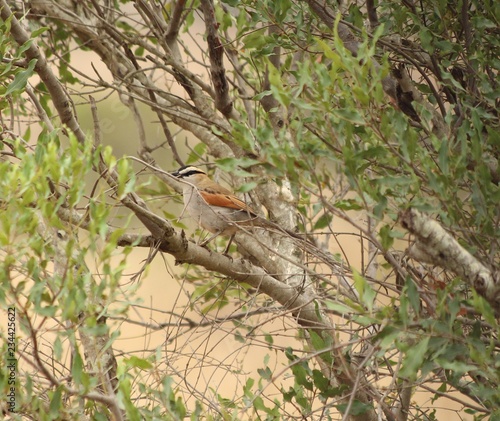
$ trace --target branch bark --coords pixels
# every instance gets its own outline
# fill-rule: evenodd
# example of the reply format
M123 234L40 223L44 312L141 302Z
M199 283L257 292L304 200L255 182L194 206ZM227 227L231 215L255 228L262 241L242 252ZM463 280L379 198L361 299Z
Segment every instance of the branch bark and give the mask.
M213 0L201 0L201 7L204 16L209 55L211 66L211 77L215 93L215 106L222 114L228 118L236 118L237 116L233 108L233 102L229 95L229 87L223 62L224 53L224 49L220 41L217 31L219 25L216 20L215 15Z
M415 209L411 208L399 214L401 225L416 237L416 241L408 250L410 256L421 262L438 266L451 271L461 277L482 296L489 302L496 313L500 315L500 272L495 272L487 267L463 247L435 220Z

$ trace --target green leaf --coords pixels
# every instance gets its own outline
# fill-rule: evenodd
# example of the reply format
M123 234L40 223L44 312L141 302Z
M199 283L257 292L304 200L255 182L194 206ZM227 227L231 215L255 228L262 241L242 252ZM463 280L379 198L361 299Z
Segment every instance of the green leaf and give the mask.
M127 366L131 367L135 367L139 368L143 370L149 370L153 368L153 365L148 361L144 359L139 358L135 356L133 356L126 360L126 362Z
M237 342L244 343L246 342L245 336L244 338L240 331L236 331L234 335L234 338Z
M243 387L243 391L245 396L251 398L253 398L254 394L252 391L253 386L255 382L255 381L253 378L249 377Z
M256 182L250 182L248 183L242 184L236 191L240 193L246 193L255 189L258 185L258 183Z
M342 303L335 301L326 301L325 305L326 305L328 309L333 311L340 315L348 315L352 313L354 309ZM359 306L357 306L355 310L359 310Z
M408 300L414 311L417 316L420 312L420 296L416 285L414 281L408 276L406 280L405 286L403 292L407 296Z
M328 347L328 345L324 338L323 339L322 335L317 332L313 330L311 330L310 334L311 338L311 342L315 350L320 351L318 350L323 350Z
M103 148L102 149L101 153L103 162L108 166L110 171L114 170L116 163L116 159L113 153L112 147L108 145Z
M313 231L314 230L322 229L328 226L331 222L333 218L332 214L327 213L323 213L318 219L315 223L313 227Z
M336 201L334 206L339 209L344 210L359 210L363 209L363 205L362 207L355 199L343 199L343 200Z
M130 167L129 163L127 159L121 159L117 161L116 170L118 175L117 190L117 195L119 199L123 198L127 194L133 191L135 183L135 177L132 171L130 171Z
M254 177L256 175L244 169L261 163L259 161L252 158L245 157L239 158L229 157L216 160L216 163L219 168L226 172L230 172L232 175L242 177Z
M314 380L314 385L322 392L324 392L329 391L327 390L331 388L330 382L320 370L314 369L312 372L313 382Z
M352 405L346 404L342 404L336 405L336 408L343 414L345 414L349 406L349 410L348 415L356 416L360 416L373 409L373 405L371 404L366 404L358 400L353 400Z
M391 235L391 230L392 232L391 226L387 225L386 223L379 231L379 236L382 246L384 250L388 250L393 245L394 239Z
M260 49L268 44L269 40L269 36L266 35L266 31L263 29L259 29L261 30L256 30L245 36L243 39L244 49Z
M362 303L367 307L371 313L373 306L376 295L376 292L372 288L366 279L358 272L354 269L353 274L354 286L358 292Z
M269 367L265 367L264 369L261 368L257 369L258 374L264 379L267 380L271 380L273 376L272 377L272 373Z
M144 47L138 47L134 50L134 54L139 57L142 57L143 56L145 51Z
M413 381L417 378L418 371L422 366L425 359L426 354L427 354L430 337L426 336L421 338L415 343L410 346L406 351L405 357L403 362L402 367L399 373L400 378L409 379Z
M184 23L184 27L183 32L185 32L185 33L189 32L189 29L193 24L195 20L194 12L193 10L189 10L191 11L186 15Z
M205 154L206 152L206 146L204 143L200 142L194 147L192 151L189 155L186 161L186 165L189 165L199 161Z
M447 141L443 140L442 141L439 151L439 166L441 171L443 175L448 175L449 171L449 160L448 158L449 154L449 150Z
M51 397L49 411L50 416L54 419L59 419L59 416L61 412L62 396L62 386L59 386L53 393Z
M50 28L46 27L41 27L31 32L31 38L35 38L37 37L48 30Z
M273 64L269 63L268 66L269 81L271 85L271 91L275 99L281 104L287 108L290 104L292 99L288 92L286 91L282 81L282 77L279 71Z
M335 109L331 111L333 115L337 117L341 120L345 120L351 123L359 125L365 125L365 120L363 116L357 109L353 108L345 108L343 109Z
M74 380L77 385L82 385L87 387L89 383L88 375L84 371L84 363L79 352L77 350L73 355L73 363L71 369L71 373Z
M11 82L7 88L6 92L2 96L6 96L11 94L15 92L22 91L26 86L28 79L33 75L35 66L37 61L36 59L32 59L29 63L28 67L24 70L19 72L15 75L13 82Z
M422 43L422 46L425 48L427 52L432 53L434 50L434 46L432 46L433 36L432 32L427 28L425 27L421 27L419 33L420 39Z
M383 350L392 349L396 340L401 337L402 333L400 330L390 325L386 325L376 336L376 338L379 342L378 341L378 346Z
M258 410L261 410L267 413L268 409L265 405L263 399L259 396L258 396L254 398L253 403L254 408Z
M457 375L461 376L466 373L470 371L476 371L478 367L461 361L457 359L450 360L449 358L440 358L436 361L442 368L447 370L451 370Z
M332 339L328 334L324 337L319 333L313 330L310 331L311 342L315 350L319 351L324 350L326 351L320 355L323 360L328 364L332 364L333 362L332 356L330 351L332 344Z

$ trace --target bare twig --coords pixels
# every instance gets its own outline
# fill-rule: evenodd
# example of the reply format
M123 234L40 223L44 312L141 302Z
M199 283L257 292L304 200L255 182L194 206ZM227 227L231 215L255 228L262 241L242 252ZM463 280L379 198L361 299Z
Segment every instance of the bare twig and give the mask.
M45 110L38 99L29 83L27 83L26 88L26 92L34 105L37 111L37 113L39 117L45 124L50 132L54 132L54 127L52 123ZM15 114L10 114L13 115Z
M102 144L101 139L101 133L97 111L97 106L94 97L90 96L89 95L89 99L91 106L91 110L93 119L94 127L94 143L97 147L98 146Z

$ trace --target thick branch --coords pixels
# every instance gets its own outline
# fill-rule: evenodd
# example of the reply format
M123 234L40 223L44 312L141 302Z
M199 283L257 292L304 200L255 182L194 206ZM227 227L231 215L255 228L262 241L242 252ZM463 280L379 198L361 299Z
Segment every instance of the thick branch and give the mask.
M313 297L309 297L301 290L286 284L273 277L260 267L256 266L244 259L234 259L199 246L187 240L183 232L168 231L169 223L164 221L165 226L161 227L161 231L153 233L153 236L133 236L127 235L120 238L117 245L124 246L128 245L143 246L156 246L162 251L172 255L176 258L177 264L185 263L198 265L212 271L218 272L236 281L243 282L264 293L282 305L287 310L292 312L297 318L300 325L306 328L328 329L332 328L327 321L323 320L318 313ZM160 232L164 233L158 238Z
M178 35L180 26L182 22L182 15L187 0L177 0L173 6L173 9L168 26L167 32L165 36L167 43L170 45L177 40Z
M410 209L400 214L401 225L416 237L415 244L410 247L409 254L416 260L442 267L455 273L461 277L492 305L496 313L500 314L500 280L498 274L494 273L460 245L439 223L415 209Z
M366 4L367 12L370 24L371 29L374 31L379 24L376 7L374 3L374 0L367 0Z
M229 85L227 80L223 62L224 50L219 38L217 31L219 25L216 20L215 15L213 0L201 0L201 6L204 16L205 23L209 57L210 57L211 71L210 71L215 93L215 104L217 109L225 116L229 118L233 112L233 103L229 95Z

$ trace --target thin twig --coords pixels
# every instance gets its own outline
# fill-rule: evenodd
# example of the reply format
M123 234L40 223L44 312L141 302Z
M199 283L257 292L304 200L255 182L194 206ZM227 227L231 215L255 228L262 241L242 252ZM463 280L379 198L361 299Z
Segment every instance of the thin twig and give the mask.
M50 132L52 132L55 130L53 125L45 110L38 99L33 90L30 83L27 83L26 88L26 92L35 107L37 111L38 116L45 124ZM15 114L10 114L13 115Z
M94 142L95 146L97 146L101 145L101 133L98 115L97 114L97 109L96 102L93 96L89 96L89 100L91 105L91 110L93 119L94 129Z

